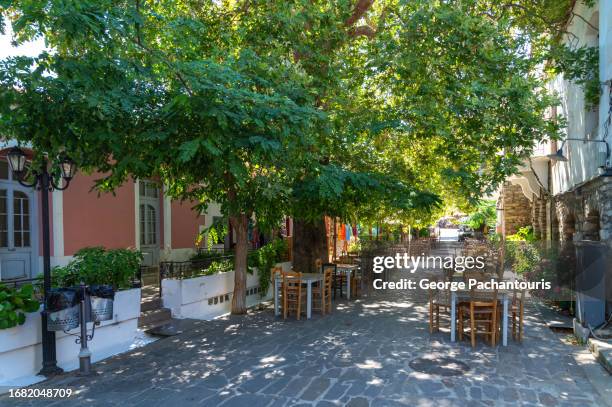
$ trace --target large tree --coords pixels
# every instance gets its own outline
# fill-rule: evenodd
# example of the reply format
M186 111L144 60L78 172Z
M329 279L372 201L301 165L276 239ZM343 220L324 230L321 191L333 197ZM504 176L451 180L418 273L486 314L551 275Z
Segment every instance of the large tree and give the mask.
M98 188L111 190L131 177L156 177L168 185L172 197L200 201L203 208L212 200L220 202L238 237L233 313L245 312L246 230L250 218L272 224L285 214L296 216L295 266L304 271L312 267L314 258L326 256L323 214L350 220L391 218L412 221L425 219L441 199L470 202L492 189L528 155L534 141L555 136L559 125L545 119L544 110L555 101L545 92L538 66L552 51L549 39L561 24L543 26L528 2L446 1L351 0L258 0L201 2L188 0L70 1L19 0L10 2L3 15L10 16L17 43L43 35L53 51L34 58L15 58L4 61L0 75L0 131L53 156L62 151L74 157L82 168L103 172Z

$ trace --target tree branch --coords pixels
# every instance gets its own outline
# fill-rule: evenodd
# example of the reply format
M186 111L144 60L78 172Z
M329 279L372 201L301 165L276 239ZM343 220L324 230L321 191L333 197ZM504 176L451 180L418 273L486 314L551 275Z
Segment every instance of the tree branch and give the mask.
M353 25L362 17L366 14L366 12L370 9L374 2L374 0L358 0L355 6L351 15L345 22L345 27L349 27Z
M353 37L364 36L369 38L373 38L376 34L376 29L375 31L372 27L365 25L364 26L360 26L353 28L349 30L349 36Z

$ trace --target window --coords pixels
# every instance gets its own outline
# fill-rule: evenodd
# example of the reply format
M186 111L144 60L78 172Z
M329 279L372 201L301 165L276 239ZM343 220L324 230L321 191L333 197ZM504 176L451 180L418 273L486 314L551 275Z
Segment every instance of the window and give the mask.
M7 191L4 189L0 189L0 247L8 247L8 214L7 195Z
M158 188L157 186L154 182L150 181L140 181L139 186L139 193L141 197L156 198L160 197L159 196Z
M30 231L29 208L29 200L26 194L20 191L15 191L13 200L14 212L13 218L14 222L14 247L30 247Z
M152 205L148 204L140 204L140 245L155 245L157 242L156 219L156 210Z

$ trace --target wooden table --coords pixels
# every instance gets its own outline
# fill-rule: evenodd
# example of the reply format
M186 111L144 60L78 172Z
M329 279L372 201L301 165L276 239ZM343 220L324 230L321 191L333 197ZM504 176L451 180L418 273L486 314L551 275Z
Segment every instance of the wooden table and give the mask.
M312 284L315 282L323 282L325 276L321 273L302 273L302 283L307 286L307 319L311 319L312 309ZM275 316L280 316L280 311L279 296L280 286L282 283L282 277L278 272L275 276L274 289L274 304Z
M455 291L451 291L451 342L456 342L456 319L457 313L456 308L458 300L461 301L470 301L471 297L470 294L470 290L459 290ZM508 325L508 309L509 293L505 291L498 291L498 296L501 296L501 300L503 304L502 329L502 345L507 347Z
M350 282L351 278L351 274L359 267L358 265L350 264L336 264L337 270L338 271L343 273L346 274L346 287L347 299L350 300L350 294L351 294L350 290L351 286Z

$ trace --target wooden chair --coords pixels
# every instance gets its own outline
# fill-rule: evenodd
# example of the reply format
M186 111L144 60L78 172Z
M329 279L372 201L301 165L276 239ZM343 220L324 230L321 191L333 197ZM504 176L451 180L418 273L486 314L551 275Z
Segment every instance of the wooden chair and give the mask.
M302 273L296 272L282 272L283 284L282 283L283 302L283 318L286 319L290 311L296 311L297 320L300 320L302 309L302 304L306 304L306 290L302 290Z
M359 297L361 294L362 281L362 277L361 270L359 269L355 269L351 274L351 298L354 297Z
M523 332L524 308L525 296L525 290L514 290L510 310L512 317L512 335L513 339L518 340L518 342L522 342ZM517 333L517 327L518 329L518 336Z
M322 267L323 263L321 259L319 258L317 258L314 263L315 263L315 272L317 273L321 273L323 272Z
M497 290L487 293L473 291L469 302L460 303L458 315L459 319L458 329L459 331L459 339L462 340L464 331L464 319L469 317L470 323L470 335L472 347L476 347L476 334L482 334L489 335L491 346L495 346L498 336L499 325L498 310ZM484 327L485 331L478 331L478 327Z
M429 293L429 323L430 333L433 333L439 331L440 323L440 315L441 311L450 315L451 302L450 290L446 290L430 289L428 295Z
M318 310L324 315L327 313L331 313L332 309L332 276L333 268L326 268L323 273L324 274L323 281L318 285L312 288L313 302L313 310Z
M332 273L332 286L333 298L336 299L336 291L340 290L340 295L342 298L342 290L346 283L346 275L343 273L339 273L337 269L337 265L333 263L326 263L321 266L324 273L326 269L331 269Z

